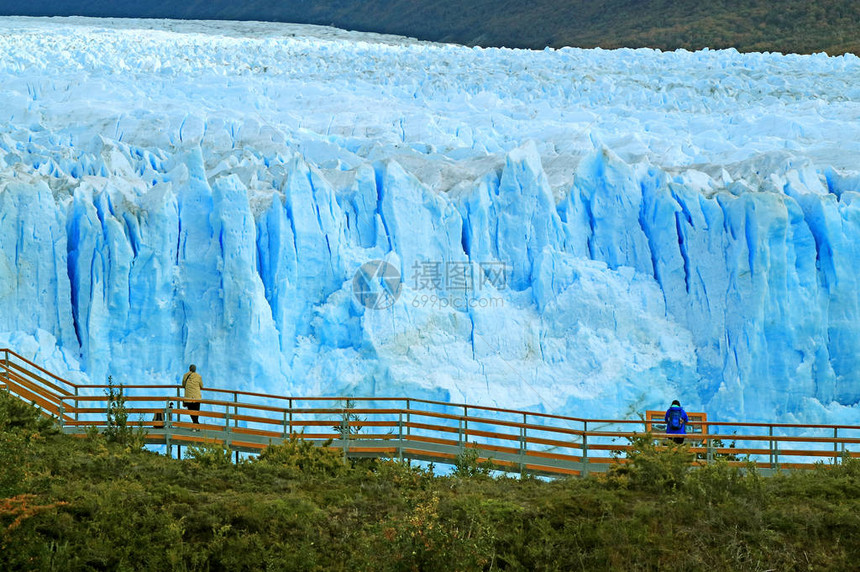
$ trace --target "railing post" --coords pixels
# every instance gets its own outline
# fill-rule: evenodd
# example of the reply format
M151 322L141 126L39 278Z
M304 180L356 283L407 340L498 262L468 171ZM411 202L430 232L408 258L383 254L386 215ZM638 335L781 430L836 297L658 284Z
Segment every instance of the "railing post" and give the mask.
M59 397L58 412L58 416L60 428L61 432L64 432L64 406L63 399L65 399L61 396Z
M463 410L464 410L463 417L464 430L465 438L466 442L468 442L468 407L464 405Z
M519 453L520 459L520 470L521 478L524 473L525 469L525 459L527 444L527 430L525 426L527 423L527 413L523 412L523 425L520 429L520 449Z
M407 435L411 435L411 409L410 398L406 398L407 420L407 425L406 429L407 431Z
M834 427L833 435L834 439L834 463L832 464L836 464L839 462L838 441L838 428Z
M463 418L461 417L458 421L458 446L461 450L462 452L463 446Z
M231 445L231 435L230 418L229 409L225 413L225 435L224 439L225 447L229 449Z
M172 457L172 451L171 438L172 430L171 432L172 422L172 408L171 406L172 402L168 401L165 408L164 415L164 421L165 441L167 452L168 457Z
M772 438L773 434L773 429L769 426L768 430L768 434L769 438L768 443L769 456L768 461L771 469L775 468L774 467L773 452L773 442Z
M521 476L524 472L525 466L525 438L526 428L521 426L520 431L520 439L519 458L520 472Z
M288 413L289 412L285 409L283 413L283 439L286 440L289 436Z
M238 397L237 392L233 391L234 403L234 427L238 427Z
M774 441L774 457L776 469L779 470L780 465L779 460L779 443L778 441Z
M5 370L5 376L6 380L5 385L7 390L9 390L9 386L11 381L10 378L10 362L9 351L7 348L5 351L5 364L4 362Z
M288 402L289 408L289 420L288 431L290 436L291 436L293 432L292 428L293 420L293 399L289 398Z
M587 477L589 473L588 448L588 422L583 420L582 448L581 463L581 477Z
M403 456L403 414L404 413L400 412L398 418L398 460L402 462Z
M341 435L343 447L343 455L345 462L348 457L348 434L349 430L348 419L348 409L344 407L341 422Z
M78 419L78 414L79 416L78 409L79 403L77 399L78 395L78 388L79 387L75 386L75 392L74 394L76 398L74 408L75 406L75 420L77 423Z
M768 425L770 441L771 457L771 470L779 470L779 463L778 442L772 438L774 437L773 430L773 425Z

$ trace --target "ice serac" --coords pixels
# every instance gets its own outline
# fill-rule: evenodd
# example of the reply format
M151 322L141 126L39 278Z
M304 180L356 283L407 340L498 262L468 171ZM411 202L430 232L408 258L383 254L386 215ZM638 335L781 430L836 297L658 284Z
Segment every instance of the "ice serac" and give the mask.
M140 195L138 204L123 202L124 208L121 216L126 226L129 243L134 256L129 272L129 307L126 333L120 346L126 371L143 371L149 376L163 375L167 372L181 372L182 345L180 327L175 304L177 271L177 246L179 238L179 215L177 198L167 183L153 186ZM147 358L142 367L136 367L144 350Z
M86 183L77 189L69 207L67 220L68 246L68 275L72 285L71 298L75 326L85 364L92 377L101 381L110 373L118 380L139 379L153 373L161 374L180 364L181 346L174 306L178 217L176 200L167 185L154 186L135 201L109 184L98 189Z
M860 361L860 340L857 335L857 325L860 318L860 286L856 266L860 257L860 246L856 237L860 231L860 205L858 201L860 186L852 186L853 190L840 193L830 193L819 178L806 173L796 172L786 180L785 191L799 203L816 249L816 284L819 288L819 307L823 315L822 324L825 329L819 337L822 343L822 357L827 356L826 364L831 377L821 380L817 388L817 396L821 399L832 399L844 404L857 403L860 398L860 384L858 380Z
M653 270L648 242L639 222L642 202L642 190L639 181L632 168L604 148L585 157L576 169L574 183L562 209L568 219L568 235L572 252L579 253L585 251L590 258L606 262L610 268L628 266L646 274L651 274Z
M349 192L345 193L343 199L340 203L344 212L349 242L364 248L372 248L377 246L387 250L390 245L379 211L379 192L377 185L376 170L370 165L364 164L356 170L355 182Z
M221 254L220 237L214 234L213 227L218 221L213 221L213 199L212 190L205 176L202 154L199 148L186 152L181 168L184 176L177 189L179 224L178 246L176 255L177 273L177 305L181 334L181 344L183 361L207 363L213 357L218 358L218 348L224 349L223 333L216 329L217 321L221 321L222 301L222 279L218 268Z
M51 332L63 346L74 349L78 346L73 325L69 277L66 268L66 241L65 218L61 209L57 206L50 188L42 181L12 181L0 183L0 331L34 332L40 330Z
M117 278L121 270L112 268L113 258L109 252L114 245L106 240L103 224L105 210L97 208L91 190L86 188L78 188L75 194L68 220L69 247L68 258L69 275L72 287L72 300L77 334L80 341L82 354L88 357L87 364L98 380L108 370L112 348L109 343L111 319L108 299L115 292L122 292L121 288L114 289L110 279ZM127 272L123 280L127 286Z
M287 355L292 355L299 321L296 301L297 277L298 272L295 235L281 195L273 191L271 197L271 205L257 223L257 238L258 266L265 293L278 334L280 351Z
M250 210L247 190L235 176L217 179L211 188L203 172L202 156L197 148L187 154L188 177L179 192L178 293L179 320L182 325L182 343L184 362L201 361L219 382L231 377L239 384L257 389L283 382L279 341L270 307L265 297L265 288L258 272L256 225Z
M494 212L496 220L490 223L498 259L511 265L510 287L518 292L529 287L535 279L534 272L535 260L542 251L559 245L562 240L561 223L553 198L549 183L542 167L539 153L533 142L508 154L499 185Z
M266 300L264 287L257 270L257 250L255 221L250 209L247 189L236 176L217 179L213 187L212 232L218 246L215 273L220 279L218 307L210 309L209 318L212 322L212 334L216 338L209 340L208 366L223 370L257 390L262 390L272 384L283 385L285 378L282 360L276 359L280 354L280 343L270 307Z
M848 260L856 260L858 254L846 236L852 236L849 202L825 191L799 193L790 189L797 171L783 173L786 192L756 191L735 185L705 192L644 169L637 175L616 160L599 153L584 161L590 174L603 173L587 181L586 188L603 185L604 193L581 193L582 179L578 176L569 196L560 206L567 219L569 240L574 252L581 251L581 235L589 237L589 256L612 267L623 264L654 278L660 286L670 315L692 333L696 346L699 399L746 418L764 415L759 410L763 402L781 415L793 412L802 396L813 396L823 402L856 403L856 396L844 390L857 387L856 369L852 369L856 341L841 329L856 316L857 292ZM618 194L610 192L617 172L626 172L627 190ZM616 221L609 233L595 230L608 221ZM741 392L732 380L756 379L756 383L743 383ZM839 268L848 287L840 287ZM816 173L806 175L819 183ZM833 257L845 257L835 264Z
M447 292L454 281L453 273L461 274L466 271L466 257L462 242L462 218L455 206L446 196L434 193L409 174L396 162L390 161L377 167L377 183L380 193L379 210L391 250L397 253L401 264L400 275L414 286L433 291Z
M295 158L289 166L287 178L284 187L285 207L292 225L297 259L299 263L297 278L301 297L310 304L322 299L342 285L344 272L341 251L345 245L344 228L344 217L333 190L326 180L315 170L310 168L301 158Z

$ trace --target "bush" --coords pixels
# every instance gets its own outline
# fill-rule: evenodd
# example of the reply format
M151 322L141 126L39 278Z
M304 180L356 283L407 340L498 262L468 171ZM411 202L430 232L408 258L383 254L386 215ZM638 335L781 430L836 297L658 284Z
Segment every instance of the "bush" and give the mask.
M23 430L39 433L45 435L58 433L58 428L54 419L46 416L34 403L29 404L4 392L4 398L0 399L0 431L11 432Z
M493 469L492 461L478 462L479 454L478 450L473 448L466 448L456 456L453 472L451 473L453 477L461 478L488 477Z
M670 441L665 444L656 444L651 432L630 437L631 448L627 453L626 462L619 462L611 467L608 477L617 484L628 484L634 487L655 491L674 490L682 485L691 469L694 456L687 445L680 445Z
M848 452L843 452L839 463L829 469L835 477L839 477L848 478L860 482L860 458L852 457Z
M108 441L126 445L134 449L142 449L145 443L146 430L142 427L134 428L128 424L128 413L122 385L114 385L112 376L108 376L108 390L105 392L108 398L107 413L107 423L103 434Z
M414 490L426 487L435 477L432 466L428 468L410 464L409 462L390 459L377 460L363 473L359 470L354 471L362 478L368 476L373 477L376 483L405 490ZM359 469L363 465L354 465L354 469Z
M280 444L272 444L262 451L256 463L271 466L289 469L297 474L327 476L332 477L345 474L349 470L349 466L345 463L342 452L330 448L331 440L327 441L321 446L316 446L310 441L301 439L293 433L289 439Z
M471 518L462 519L450 514L446 515L438 492L421 493L412 501L410 509L406 514L396 515L380 523L381 535L377 535L373 550L368 556L367 562L371 569L416 570L481 570L490 563L492 556L492 546L487 540L481 515L472 513Z
M763 479L752 462L745 467L732 466L727 459L718 459L713 462L690 472L685 481L685 489L694 497L708 503L723 503L731 499L755 497L760 499L763 493Z
M24 483L29 473L28 464L33 456L36 455L46 437L60 433L54 420L45 416L35 404L29 404L4 392L0 392L0 499L24 492Z
M232 465L232 452L229 448L222 444L202 444L198 446L189 446L187 449L187 455L196 466L205 468L226 467Z
M365 420L361 418L356 414L350 412L351 409L355 408L355 401L347 399L344 404L344 409L342 410L340 423L331 428L339 435L341 439L347 439L354 435L358 435L362 428L362 424Z

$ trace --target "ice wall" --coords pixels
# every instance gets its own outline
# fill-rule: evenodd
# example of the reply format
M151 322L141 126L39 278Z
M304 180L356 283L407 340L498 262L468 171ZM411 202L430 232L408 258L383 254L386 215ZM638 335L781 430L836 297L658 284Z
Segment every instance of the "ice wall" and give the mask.
M369 166L340 194L300 157L280 158L252 167L247 164L208 176L200 146L180 151L163 162L160 182L144 190L116 188L105 157L122 157L132 171L152 168L145 154L125 144L99 142L81 153L77 162L102 175L84 175L72 193L55 197L36 174L1 185L3 288L0 305L4 331L50 332L62 347L79 349L84 368L94 378L170 381L190 362L199 362L214 385L280 392L418 393L434 397L512 404L527 390L530 400L555 410L632 402L682 394L686 401L742 418L797 414L806 399L852 406L858 401L858 290L855 267L860 260L857 191L827 187L827 179L808 169L782 172L783 190L752 190L735 183L696 188L652 167L632 167L603 148L582 159L570 190L556 203L533 143L512 151L501 168L448 194L431 191L392 160ZM403 293L394 307L380 311L363 307L352 292L352 275L364 261L384 258L396 266L403 277ZM456 266L468 274L469 290L442 274Z
M406 395L591 416L626 416L676 399L717 419L857 422L860 397L860 274L860 178L850 162L860 148L856 134L857 60L704 53L470 50L372 39L309 37L285 40L268 32L138 30L13 20L6 22L0 71L7 88L0 96L0 341L75 377L101 383L108 374L127 382L174 382L193 361L209 385L299 395ZM398 270L403 288L392 307L368 309L354 293L356 270L377 259ZM832 89L823 103L805 74L818 65ZM747 115L727 116L738 105L758 106ZM799 81L775 86L775 70Z

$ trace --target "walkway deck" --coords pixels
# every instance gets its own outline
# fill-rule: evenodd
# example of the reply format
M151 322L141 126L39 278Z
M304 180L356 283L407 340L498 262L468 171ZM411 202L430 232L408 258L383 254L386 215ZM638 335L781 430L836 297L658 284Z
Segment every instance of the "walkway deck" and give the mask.
M219 389L205 389L200 413L184 409L179 385L123 385L128 421L145 429L148 443L167 445L169 453L175 447L220 443L234 451L256 453L272 443L280 443L292 435L341 450L349 458L380 457L429 461L439 464L453 464L466 449L475 449L479 462L488 462L501 471L551 476L580 475L606 471L613 463L624 462L624 453L630 449L629 438L648 430L659 430L653 412L641 420L588 419L402 397L292 397ZM690 423L695 432L688 440L699 464L710 463L721 456L740 466L752 461L765 475L778 470L813 468L817 462L839 463L843 456L860 457L860 426L712 422L704 420ZM78 385L63 379L12 351L0 348L0 388L38 406L46 414L57 419L65 433L83 435L92 428L103 431L107 423L108 385ZM190 423L191 412L200 416L200 426ZM666 435L654 432L655 439Z

